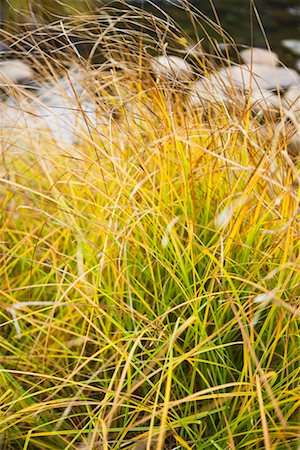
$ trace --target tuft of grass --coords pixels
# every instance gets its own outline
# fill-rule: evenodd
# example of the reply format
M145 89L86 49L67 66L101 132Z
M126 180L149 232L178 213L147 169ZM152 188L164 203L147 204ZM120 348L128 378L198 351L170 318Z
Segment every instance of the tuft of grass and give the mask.
M43 126L34 127L29 119L34 94L10 87L29 125L1 127L2 161L1 175L0 288L1 295L0 378L0 447L6 449L133 449L296 449L299 435L299 320L300 251L298 167L287 153L288 137L273 133L271 140L260 128L274 129L273 114L264 115L264 122L246 105L210 102L203 108L195 108L188 99L192 83L154 79L146 62L160 47L144 48L141 38L150 45L155 34L165 43L177 36L167 19L157 19L132 7L136 15L130 23L143 23L143 35L132 30L122 33L115 18L108 37L101 33L97 45L104 49L108 61L97 69L76 58L85 88L97 111L97 126L91 123L73 81L75 102L81 125L70 124L75 138L68 142L62 134L58 140ZM62 61L52 61L40 48L35 67L46 73L53 86L68 99L61 77ZM204 55L198 65L207 74L214 63ZM87 33L97 35L100 15L91 21Z

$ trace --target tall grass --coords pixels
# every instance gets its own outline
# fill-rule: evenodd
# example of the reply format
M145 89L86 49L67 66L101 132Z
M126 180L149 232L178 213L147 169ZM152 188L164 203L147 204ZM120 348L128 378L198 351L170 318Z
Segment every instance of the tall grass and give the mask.
M299 430L299 300L300 270L299 189L297 164L287 153L288 137L276 134L272 115L266 114L264 120L268 133L262 132L261 120L247 105L211 103L199 109L190 104L188 92L192 85L156 80L147 69L148 55L159 51L153 36L159 37L161 45L173 39L184 42L167 19L156 19L133 8L132 23L144 23L143 40L134 38L134 30L121 32L114 23L110 36L97 34L103 16L90 18L87 34L100 37L98 43L109 58L100 69L90 67L77 56L86 87L97 107L98 127L90 124L78 98L78 111L86 125L73 130L77 140L57 142L46 129L6 127L2 129L0 274L1 284L0 391L1 405L0 424L1 448L30 450L93 449L297 449ZM62 60L57 65L40 50L36 63L39 75L44 69L53 84L60 83ZM11 88L21 108L33 95ZM202 71L207 72L214 63L205 57L195 59Z

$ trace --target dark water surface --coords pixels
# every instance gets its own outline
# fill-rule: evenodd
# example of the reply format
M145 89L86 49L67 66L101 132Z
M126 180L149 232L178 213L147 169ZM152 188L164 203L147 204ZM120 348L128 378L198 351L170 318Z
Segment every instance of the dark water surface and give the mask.
M190 0L190 4L216 22L215 10L222 26L238 44L252 45L261 47L265 47L265 38L254 10L256 8L271 47L287 65L293 66L298 56L291 51L286 49L282 44L282 40L291 39L300 40L300 0L256 0L254 9L248 0L214 0L213 7L209 0ZM183 10L181 0L128 0L128 4L140 7L148 11L152 11L157 15L161 15L160 9L168 14L190 35L195 38L194 30L189 17ZM72 12L72 8L84 11L85 8L94 9L108 3L104 0L66 0L59 2L44 0L37 0L32 3L39 9L44 7L54 14L65 14ZM31 2L14 0L7 1L0 0L0 11L2 18L8 19L12 17L13 8L18 9L24 8ZM69 10L63 6L63 2L69 6ZM203 34L199 28L199 36L203 38ZM215 35L216 40L222 40L219 36ZM211 32L214 36L213 29Z

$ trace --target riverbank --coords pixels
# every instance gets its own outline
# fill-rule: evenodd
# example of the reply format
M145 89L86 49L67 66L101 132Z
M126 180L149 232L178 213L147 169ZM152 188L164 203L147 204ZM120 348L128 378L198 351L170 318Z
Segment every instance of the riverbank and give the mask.
M300 10L293 0L286 0L282 3L275 0L258 0L255 5L255 9L251 10L249 5L238 4L233 0L215 0L213 4L209 1L202 1L200 9L198 0L193 0L189 3L196 20L192 21L188 6L177 1L162 0L151 2L147 0L124 0L109 2L105 0L73 1L59 2L55 0L40 0L29 8L27 3L22 0L15 0L13 4L14 8L4 4L1 11L6 22L4 27L6 31L12 33L30 31L35 27L38 31L40 25L66 19L67 16L80 18L85 17L88 24L88 16L95 18L96 14L103 15L104 11L112 10L134 15L135 8L138 7L162 20L167 16L181 27L184 32L192 40L198 40L204 38L204 46L209 53L213 51L210 41L205 39L206 33L217 43L224 43L224 36L221 30L217 31L215 24L217 24L230 35L240 50L245 46L265 47L267 37L270 47L278 54L280 59L285 65L295 68L299 62L299 55L289 46L285 46L285 41L297 41L299 46L300 25L299 20ZM79 50L86 56L91 42L87 39L69 33L70 40L76 44Z

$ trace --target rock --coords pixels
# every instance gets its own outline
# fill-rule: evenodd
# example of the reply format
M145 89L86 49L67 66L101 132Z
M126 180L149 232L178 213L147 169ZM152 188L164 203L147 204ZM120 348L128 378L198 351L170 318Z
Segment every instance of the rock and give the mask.
M272 67L260 64L253 64L251 68L247 64L241 65L229 66L221 69L216 73L225 85L236 89L249 91L250 89L263 91L268 90L281 90L300 83L300 77L295 70L282 67Z
M239 75L241 72L241 82L235 77L232 84L230 79L224 77L224 73L223 69L218 73L210 75L210 78L202 78L193 84L190 96L190 102L192 106L203 107L208 103L216 104L237 105L242 103L247 104L248 99L246 94L250 91L250 74L248 68L244 76L244 69L237 71L233 70L235 76L236 71ZM260 89L258 85L253 80L250 101L251 106L256 110L265 111L279 111L281 104L281 97L275 92L269 89Z
M282 45L293 53L297 55L300 55L300 40L292 39L285 39L287 40L282 40L281 43Z
M69 71L67 75L58 80L54 83L48 82L37 91L37 95L18 99L9 97L6 102L0 102L0 127L9 135L16 134L17 138L21 139L29 133L37 140L42 136L45 140L53 143L56 147L64 148L66 144L75 144L85 134L90 130L94 130L98 124L102 124L102 121L97 121L96 106L94 97L88 93L83 84L86 73L73 71Z
M284 128L284 135L287 141L287 149L289 153L292 157L296 157L296 158L300 156L300 130L299 125L297 129L294 125L290 124L286 124Z
M26 64L20 60L16 59L10 59L12 60L0 61L0 83L9 84L16 84L23 83L32 79L34 75L32 69Z
M52 85L48 83L39 90L38 96L34 102L35 110L38 117L42 118L45 126L57 142L62 141L72 143L84 128L85 131L89 127L94 128L96 125L96 104L83 86L84 74L74 69L70 69L67 74L56 83Z
M4 127L7 131L9 130L13 130L17 132L28 126L29 121L31 124L31 119L29 113L25 112L27 108L23 108L15 104L8 104L4 102L0 102L0 129Z
M275 135L277 140L280 135L281 140L282 138L283 149L286 148L289 154L293 157L300 157L300 131L298 128L298 132L294 125L287 123L282 126L282 124L277 124L273 122L269 122L259 127L259 132L262 138L270 142L274 139Z
M288 152L294 157L299 157L300 155L300 132L296 132L291 138L289 141L288 146Z
M229 51L231 49L232 45L231 43L219 42L217 42L216 45L219 50L223 52L224 51Z
M296 95L294 86L300 85L300 77L295 70L281 67L273 67L260 64L253 65L251 70L249 66L245 64L243 65L229 66L211 74L209 78L203 77L193 84L190 96L190 102L191 106L204 107L207 103L232 105L237 104L247 103L247 97L243 94L251 93L250 101L251 105L255 110L272 112L276 112L281 109L282 99L277 90L282 90L290 88L290 92L287 96L287 101L292 102L291 98L292 94Z
M205 58L206 56L205 52L201 44L201 40L200 42L199 42L192 45L186 44L185 46L183 41L184 48L186 53L185 52L186 57L189 57L196 58L196 61L200 59ZM190 66L190 70L194 71L193 70L193 67ZM186 59L183 60L186 61Z
M290 109L298 115L299 113L300 115L300 85L296 86L291 86L287 91L284 97L284 103L287 108Z
M251 93L251 99L250 97L251 106L255 109L253 110L272 111L276 111L280 110L281 102L282 104L281 97L279 96L275 93L271 91L265 90L264 91L258 90L253 90Z
M265 140L269 141L273 138L276 131L276 126L271 122L267 122L260 126L258 132L259 130L259 135Z
M192 85L190 93L189 99L191 106L196 107L205 108L207 105L207 103L216 104L224 104L229 100L229 96L227 91L220 81L220 79L213 74L211 74L210 78L202 77Z
M0 41L0 53L2 53L6 51L7 51L7 47L3 41Z
M300 7L296 7L298 6L294 7L288 7L287 9L288 13L294 16L296 16L300 17ZM300 450L300 446L299 449L297 450Z
M279 59L277 54L273 52L266 49L258 48L253 47L255 48L249 48L241 51L240 54L246 64L250 65L251 64L258 64L268 66L272 66L270 67L277 66L279 63Z
M154 73L157 77L162 78L168 79L174 81L182 81L190 79L193 75L193 71L191 65L184 60L184 59L177 56L171 56L162 56L154 57L151 62L151 67Z

